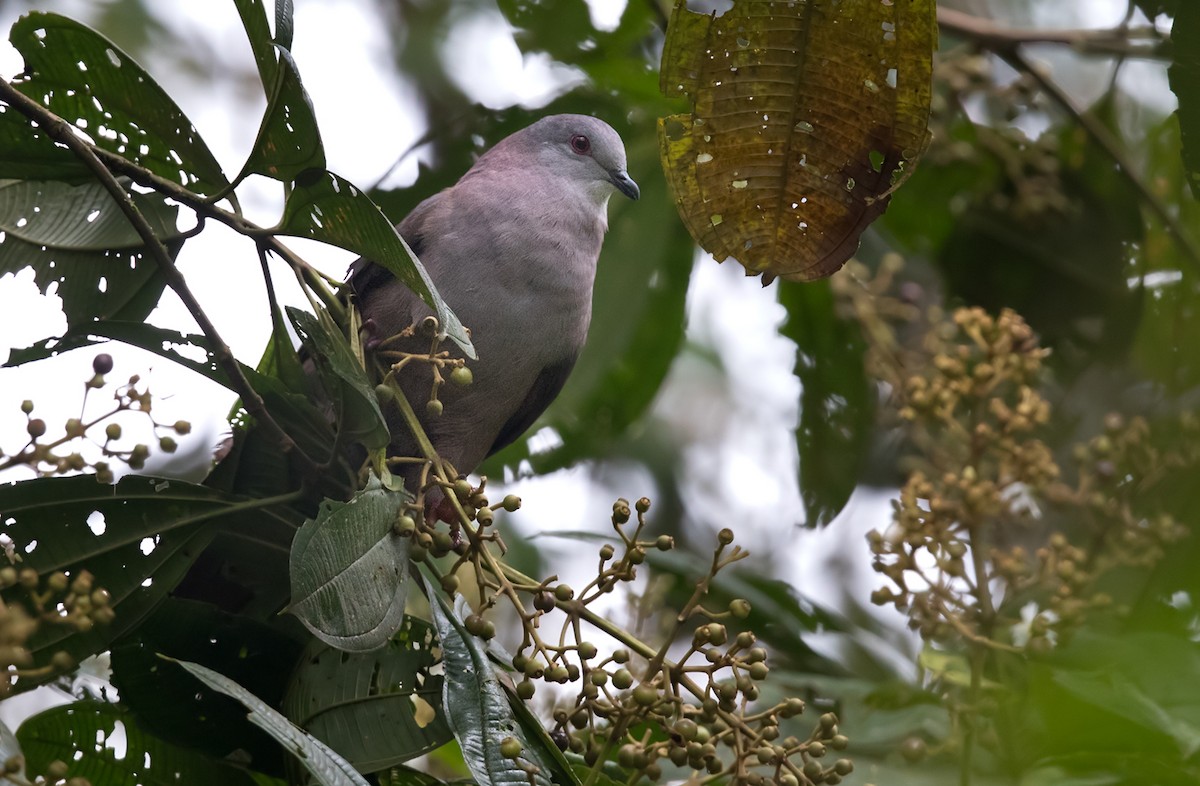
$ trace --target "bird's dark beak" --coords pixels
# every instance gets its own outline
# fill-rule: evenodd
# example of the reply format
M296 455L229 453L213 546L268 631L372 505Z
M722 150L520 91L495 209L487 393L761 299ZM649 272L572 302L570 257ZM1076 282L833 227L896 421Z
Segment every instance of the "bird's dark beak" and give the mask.
M640 190L637 184L632 179L625 170L617 170L610 174L611 181L619 191L632 200L638 200L640 196Z

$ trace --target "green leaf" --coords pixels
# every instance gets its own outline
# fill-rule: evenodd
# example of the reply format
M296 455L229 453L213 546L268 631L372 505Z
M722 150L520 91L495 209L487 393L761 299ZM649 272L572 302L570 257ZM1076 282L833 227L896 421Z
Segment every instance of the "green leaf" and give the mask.
M25 75L14 84L26 94L84 132L97 145L203 196L215 194L229 185L219 164L184 113L135 61L112 42L78 22L56 14L33 12L21 18L11 29L10 41L25 59ZM0 127L0 177L47 179L91 179L82 164L68 165L63 157L46 152L49 141L39 130L31 133L28 122L15 123L15 111L8 107ZM43 171L26 163L27 156L52 165Z
M470 339L462 325L437 292L428 274L408 245L367 194L334 173L309 171L296 181L295 186L286 203L284 214L276 231L286 234L313 239L340 247L368 258L387 269L421 298L437 315L442 334L454 340L471 359L477 358Z
M143 241L102 186L92 183L75 187L60 182L0 181L0 275L32 266L39 289L46 294L52 287L61 298L69 330L76 329L98 319L143 321L158 303L165 284L156 262L145 257ZM178 207L166 205L158 195L132 194L134 202L157 235L166 242L173 256L181 247L176 222Z
M163 741L135 723L131 715L117 705L98 701L81 701L52 708L27 719L16 731L31 770L42 773L53 760L68 763L67 778L86 778L95 786L136 783L146 786L208 786L215 784L234 786L250 786L256 782L247 772L230 764L195 753Z
M137 627L164 596L178 584L207 541L217 520L252 529L269 511L206 487L175 480L128 476L115 485L99 484L91 474L65 478L41 478L0 486L0 510L6 523L4 528L23 564L43 574L61 570L75 573L85 568L95 576L95 585L109 591L116 614L114 622L80 635L63 626L44 626L30 642L37 662L46 662L54 651L63 648L77 659L104 650L117 637Z
M275 47L272 40L263 0L233 0L237 9L253 53L262 85L269 101L271 97L271 87L276 81L277 60Z
M278 47L279 58L267 108L254 145L239 178L256 173L289 183L301 173L311 169L324 170L326 165L324 150L311 100L300 79L296 63L286 48Z
M390 442L390 434L372 385L345 338L326 316L322 318L289 306L287 313L301 340L310 350L310 356L316 364L326 389L333 401L339 434L362 444L369 450L381 449Z
M191 676L162 662L159 654L180 658L185 657L225 675L275 707L282 698L291 673L295 667L308 635L293 620L272 615L269 623L222 611L209 603L173 597L166 599L136 632L117 643L111 653L112 683L139 726L167 742L217 759L234 757L260 772L280 774L284 771L284 755L277 744L248 722L240 706L214 691L198 687ZM226 583L231 573L224 564L210 570L212 552L210 548L198 564L193 587L181 586L183 592L202 589L213 599L232 606L238 605L240 588ZM286 634L276 629L283 620L293 623Z
M293 9L293 0L276 0L275 5L276 16L275 14L276 34L275 41L280 47L291 50L294 32Z
M443 676L432 672L440 662L436 657L436 638L430 624L406 615L402 626L382 650L364 654L346 654L317 641L311 642L293 676L281 708L290 719L333 748L361 772L373 772L389 768L433 750L453 738L441 708Z
M866 456L874 420L873 391L864 367L865 346L858 323L838 316L832 291L827 281L801 285L784 282L779 289L779 298L789 317L780 332L797 344L797 357L794 371L802 386L800 420L796 436L799 453L800 489L805 508L806 526L815 527L827 525L844 508L857 484Z
M429 591L431 612L442 646L445 680L443 700L448 719L461 748L465 762L477 783L498 786L551 786L550 773L554 772L553 763L546 759L539 746L532 744L515 716L487 658L482 642L467 632L440 594ZM501 741L511 736L522 742L522 763L536 765L532 775L517 766L515 761L502 755L500 751Z
M1193 2L1180 4L1174 20L1171 35L1174 60L1168 71L1170 85L1178 100L1177 115L1181 133L1183 162L1194 197L1200 200L1200 6Z
M73 349L94 345L108 339L112 339L148 350L228 387L227 377L218 368L206 337L199 334L187 334L141 322L110 320L102 320L83 324L59 337L47 339L26 348L12 350L4 367L13 367L55 356ZM199 361L182 353L197 354L197 350L204 355L206 361Z
M290 564L292 602L289 609L321 640L344 651L368 651L382 646L402 625L409 573L408 554L410 539L393 533L393 525L407 499L406 493L388 491L374 475L366 487L347 503L325 500L316 518L305 522L293 542Z
M211 688L235 699L249 710L248 719L274 738L323 786L368 786L367 782L341 757L318 740L292 724L282 715L236 683L220 674L195 663L167 658L176 663Z
M927 145L933 51L937 40L934 0L881 3L877 0L844 0L836 5L804 0L786 3L746 0L717 16L690 11L685 0L677 0L668 27L661 68L661 90L668 96L689 98L692 111L659 120L661 159L682 218L697 241L719 261L733 256L751 273L810 280L832 274L856 251L861 232L885 210L892 193Z

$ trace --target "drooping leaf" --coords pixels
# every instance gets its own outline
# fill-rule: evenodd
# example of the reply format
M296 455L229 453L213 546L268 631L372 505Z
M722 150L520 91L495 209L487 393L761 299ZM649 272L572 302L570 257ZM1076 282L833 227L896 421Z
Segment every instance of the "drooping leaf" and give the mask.
M218 783L233 786L251 786L256 782L248 772L228 763L196 753L163 741L135 723L130 714L117 705L99 701L81 701L45 710L25 720L17 731L30 768L36 772L44 772L52 761L68 762L67 778L86 778L94 785L136 783L146 786L207 786Z
M283 774L285 757L277 744L248 722L241 707L214 691L199 687L190 675L163 662L159 654L180 658L185 657L229 677L273 706L279 703L304 645L298 638L307 638L299 625L291 625L297 637L279 631L279 622L290 618L274 618L270 624L221 611L209 603L171 597L164 601L136 632L118 642L111 652L112 682L135 723L165 741L216 759L235 757L258 772ZM222 592L223 575L205 575L213 593Z
M187 117L154 80L125 52L95 31L71 19L53 13L33 12L21 18L11 29L10 41L24 58L25 70L16 87L88 135L92 142L198 194L213 195L228 185L218 162ZM47 151L50 141L41 130L31 130L27 122L19 122L14 109L7 107L0 125L0 177L85 180L91 177L83 165ZM29 165L30 159L52 165L46 169Z
M280 233L309 238L340 247L368 258L389 270L424 301L437 316L442 334L454 340L471 359L476 357L468 335L462 325L438 294L428 274L408 245L367 194L334 173L309 171L298 180L286 203L283 217L277 229Z
M143 321L157 305L165 284L156 263L145 255L143 241L103 187L95 183L73 186L58 182L0 181L0 275L32 266L36 283L43 293L53 288L61 298L69 330L75 330L97 319ZM181 248L176 222L178 207L167 205L158 195L133 194L133 201L157 235L166 242L173 255Z
M465 762L476 782L505 786L552 786L550 775L554 770L542 751L527 738L494 674L481 641L468 633L442 596L431 591L431 612L442 646L445 680L443 700L447 717L461 748ZM501 743L510 736L522 743L522 760L537 767L533 774L529 774L500 752Z
M340 756L318 740L292 724L281 714L241 686L224 676L198 664L180 660L168 659L177 664L209 687L238 701L249 711L248 716L250 721L268 733L304 767L321 786L368 786L367 782Z
M1174 61L1168 70L1170 85L1178 100L1177 115L1181 133L1183 163L1194 198L1200 199L1200 6L1195 3L1181 3L1175 15L1171 36Z
M376 772L412 759L448 742L452 737L441 707L443 676L432 672L440 662L433 629L422 621L407 615L399 632L381 650L363 654L346 654L314 640L301 659L281 708L291 720L340 753L361 772Z
M251 153L243 168L242 176L256 173L287 182L309 169L325 170L325 155L311 100L300 79L297 65L287 49L277 47L278 61L266 111Z
M864 367L865 344L858 323L840 318L836 313L832 291L827 282L798 285L785 282L780 285L779 298L789 316L780 332L798 345L795 372L801 383L801 404L797 437L799 452L800 489L805 508L807 527L827 525L845 506L858 482L868 448L874 417L872 389Z
M227 384L227 379L217 366L205 336L198 334L187 334L141 322L110 320L101 320L81 325L59 337L47 339L25 348L13 350L4 366L11 367L51 357L70 350L92 345L110 339L146 349L222 384ZM197 360L194 355L203 355L207 360Z
M341 650L359 652L381 648L402 625L409 574L408 555L409 539L393 533L393 524L407 498L404 493L387 490L374 475L366 487L347 503L325 500L316 518L307 521L297 534L293 544L290 565L292 600L289 609L321 640Z
M678 0L672 13L661 67L661 89L667 96L688 96L692 111L659 120L661 158L682 217L696 240L719 261L733 256L751 273L808 280L832 274L854 253L863 230L884 211L892 191L916 163L927 142L932 56L936 41L933 0L886 2L867 0L772 2L768 0L739 0L721 16L698 14Z
M339 431L347 438L361 443L369 450L386 447L390 439L390 434L373 388L361 364L356 359L348 343L327 318L323 319L301 310L288 307L287 313L300 338L310 349L327 391L333 399Z
M94 575L94 584L109 591L116 614L112 624L95 626L85 634L60 626L44 626L31 641L31 649L39 663L61 648L78 659L104 650L114 639L136 628L169 591L179 583L219 522L250 528L271 512L255 504L208 488L176 480L128 476L115 485L99 484L92 475L61 478L41 478L0 486L0 517L5 523L3 529L25 565L43 574L61 570L75 574L84 568ZM21 688L33 686L19 682Z

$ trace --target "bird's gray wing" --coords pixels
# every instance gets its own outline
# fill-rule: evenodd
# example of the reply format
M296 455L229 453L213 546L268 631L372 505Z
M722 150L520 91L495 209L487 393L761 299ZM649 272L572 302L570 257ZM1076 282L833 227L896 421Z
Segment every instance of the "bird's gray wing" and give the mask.
M427 233L429 216L435 211L439 202L447 194L446 189L421 202L398 226L399 232L416 256L420 258L429 245L430 238ZM367 259L361 257L350 265L347 283L353 292L361 299L374 288L383 286L395 278L389 270Z
M577 352L542 369L522 402L502 427L486 455L490 456L512 443L530 427L556 397L563 387L578 357Z

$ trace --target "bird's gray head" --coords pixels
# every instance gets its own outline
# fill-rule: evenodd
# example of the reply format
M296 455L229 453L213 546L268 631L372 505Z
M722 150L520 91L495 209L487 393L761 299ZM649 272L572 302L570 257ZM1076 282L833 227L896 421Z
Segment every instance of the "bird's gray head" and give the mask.
M599 203L606 201L614 188L635 201L641 194L637 185L628 175L624 144L615 130L604 121L585 115L561 114L548 116L507 138L496 149L505 148L534 156L546 170L586 184L589 191Z

